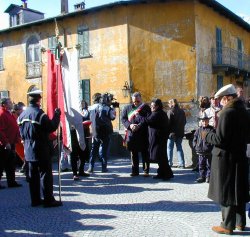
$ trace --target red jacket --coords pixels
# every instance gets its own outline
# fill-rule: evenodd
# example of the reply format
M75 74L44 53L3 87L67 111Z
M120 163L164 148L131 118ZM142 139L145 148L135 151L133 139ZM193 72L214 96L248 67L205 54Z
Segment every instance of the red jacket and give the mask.
M4 108L2 107L0 107L0 145L5 146L7 143L14 144L18 142L20 138L19 130L16 119L15 118L11 113Z

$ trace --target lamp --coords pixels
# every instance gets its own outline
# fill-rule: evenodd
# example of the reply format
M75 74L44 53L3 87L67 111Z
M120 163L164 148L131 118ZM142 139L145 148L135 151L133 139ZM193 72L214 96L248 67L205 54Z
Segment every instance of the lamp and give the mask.
M124 97L128 97L130 93L131 89L127 81L125 81L125 83L122 89L122 92Z

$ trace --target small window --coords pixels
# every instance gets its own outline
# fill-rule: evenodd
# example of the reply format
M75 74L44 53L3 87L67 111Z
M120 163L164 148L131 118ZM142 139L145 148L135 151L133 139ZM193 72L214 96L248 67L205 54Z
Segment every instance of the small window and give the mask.
M30 40L28 40L26 45L27 51L26 61L29 62L40 62L40 56L41 52L40 51L40 47L38 39L34 36L33 36L28 39Z
M88 57L90 56L89 49L89 29L87 28L83 28L85 29L80 28L79 30L78 28L78 45L79 43L81 47L80 50L80 57Z
M9 91L5 90L7 91L0 91L0 99L5 98L9 98Z
M85 100L88 104L89 106L90 104L90 80L81 80L80 83L80 96L81 100Z
M55 36L52 36L48 38L48 48L50 49L51 53L55 54L55 52L57 44L57 40Z
M3 70L4 69L3 62L3 45L4 44L0 43L0 70Z
M217 75L217 91L221 88L223 87L223 76L219 75Z

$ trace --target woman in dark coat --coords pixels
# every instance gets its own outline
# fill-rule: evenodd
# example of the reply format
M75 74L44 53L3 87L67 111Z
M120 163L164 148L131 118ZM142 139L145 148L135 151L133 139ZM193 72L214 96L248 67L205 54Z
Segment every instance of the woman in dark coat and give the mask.
M246 204L249 200L248 167L248 162L246 156L246 146L249 134L249 117L242 101L236 97L235 90L232 84L224 87L218 92L218 96L223 96L222 100L226 100L225 106L219 115L218 127L215 133L204 134L206 141L214 145L212 162L211 173L208 197L221 205L222 215L223 219L221 225L211 228L216 232L222 234L231 234L234 229L244 230L246 223L246 217L245 210Z
M139 127L146 123L148 126L149 140L149 144L150 162L158 163L159 167L157 171L157 175L153 178L167 180L174 177L171 169L168 163L166 148L167 141L169 134L169 123L167 114L163 111L163 107L162 103L160 99L153 99L151 102L151 115L144 119L143 123L140 124Z

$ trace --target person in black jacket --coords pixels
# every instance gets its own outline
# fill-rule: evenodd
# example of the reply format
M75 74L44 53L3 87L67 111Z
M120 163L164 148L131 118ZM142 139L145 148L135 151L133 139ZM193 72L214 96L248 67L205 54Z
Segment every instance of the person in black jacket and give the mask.
M151 114L147 117L143 119L143 122L138 125L138 130L145 122L148 126L149 140L149 146L150 162L154 163L158 163L159 168L157 170L157 175L152 178L159 179L168 180L174 177L171 169L168 163L167 156L166 147L167 141L169 134L169 122L167 114L163 110L163 105L161 100L157 98L153 98L151 102Z
M206 113L203 113L203 116L201 117L200 118L202 126L198 128L195 132L193 142L193 146L199 158L199 173L200 177L195 181L199 183L205 182L209 183L210 177L210 170L212 154L211 153L213 146L205 141L206 140L202 139L202 135L201 135L203 131L212 132L214 132L214 128L210 125L209 124L209 118Z
M127 143L127 148L131 153L132 168L131 177L139 175L139 154L141 151L142 159L144 176L147 177L149 176L149 170L150 162L149 164L148 141L148 128L146 124L138 130L134 130L139 123L143 121L143 118L147 117L151 112L150 107L146 104L142 102L142 98L140 92L135 92L132 96L132 104L125 106L122 112L122 123L126 129L125 140L126 145Z
M247 112L243 101L237 97L236 90L232 83L223 87L215 94L215 98L219 98L223 108L219 114L218 127L217 125L216 133L212 132L203 132L202 135L205 141L214 145L212 152L213 157L212 158L211 173L209 186L208 197L214 201L220 204L222 213L222 221L220 225L212 227L212 230L220 234L232 234L234 229L236 228L241 231L245 230L246 222L246 204L249 200L248 162L246 155L246 148L249 141L250 129L249 116Z
M60 121L60 109L56 109L54 115L53 119L51 121L48 117L40 107L41 103L41 95L42 91L35 88L30 92L28 93L29 97L29 105L25 111L18 117L18 123L20 130L21 137L24 143L25 155L26 162L28 162L29 178L29 184L31 199L31 206L33 207L38 206L43 204L45 208L46 207L55 207L63 205L60 201L56 201L53 195L53 185L52 162L52 145L49 139L49 134L57 129ZM42 190L44 199L42 200L40 192L40 182Z

